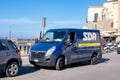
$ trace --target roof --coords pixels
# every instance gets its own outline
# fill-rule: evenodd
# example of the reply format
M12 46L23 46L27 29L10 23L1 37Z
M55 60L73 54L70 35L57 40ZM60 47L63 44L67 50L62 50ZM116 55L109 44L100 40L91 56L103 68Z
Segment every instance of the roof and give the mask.
M103 8L103 6L89 6L89 8Z
M47 31L56 30L80 30L93 31L98 31L100 30L88 29L83 29L71 28L59 28L57 29L50 29Z

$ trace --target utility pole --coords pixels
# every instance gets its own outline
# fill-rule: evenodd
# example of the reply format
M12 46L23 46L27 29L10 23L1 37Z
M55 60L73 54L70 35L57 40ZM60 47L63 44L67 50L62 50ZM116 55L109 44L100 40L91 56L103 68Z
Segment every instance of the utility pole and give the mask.
M42 35L43 37L44 33L46 25L46 17L44 17L42 23Z
M12 33L11 29L11 25L10 24L9 36L9 40L11 40L11 33Z

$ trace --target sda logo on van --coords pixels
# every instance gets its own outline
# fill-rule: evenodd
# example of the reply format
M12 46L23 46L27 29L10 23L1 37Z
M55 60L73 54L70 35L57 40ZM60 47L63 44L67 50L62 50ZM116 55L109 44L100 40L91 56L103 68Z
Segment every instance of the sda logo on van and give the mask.
M83 41L96 41L97 37L96 39L96 33L94 32L83 32L83 37L84 35Z

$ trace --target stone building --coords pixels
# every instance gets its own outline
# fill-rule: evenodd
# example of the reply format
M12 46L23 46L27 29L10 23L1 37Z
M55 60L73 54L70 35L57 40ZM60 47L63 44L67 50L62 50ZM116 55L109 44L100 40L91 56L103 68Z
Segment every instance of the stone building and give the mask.
M110 41L116 41L116 42L120 41L120 0L108 0L102 5L104 6L89 6L88 11L88 21L87 19L88 24L88 28L91 29L99 29L101 33L102 37L102 38L105 42Z
M35 44L35 39L20 39L14 38L16 39L11 39L17 46L20 50L21 51L21 55L27 55L31 46L34 44Z

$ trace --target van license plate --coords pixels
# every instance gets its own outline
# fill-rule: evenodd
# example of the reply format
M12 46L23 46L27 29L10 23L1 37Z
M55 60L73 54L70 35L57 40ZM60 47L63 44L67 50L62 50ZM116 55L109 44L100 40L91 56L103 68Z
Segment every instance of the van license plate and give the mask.
M38 59L34 59L34 62L39 62L39 60Z

